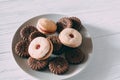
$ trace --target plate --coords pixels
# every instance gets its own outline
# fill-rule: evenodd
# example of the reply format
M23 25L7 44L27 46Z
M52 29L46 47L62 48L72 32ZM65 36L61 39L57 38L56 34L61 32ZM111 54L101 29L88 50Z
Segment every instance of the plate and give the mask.
M36 78L40 79L51 80L49 79L53 80L57 80L66 79L74 76L79 73L83 73L82 72L86 67L90 61L90 57L91 58L93 53L92 52L93 48L91 36L90 35L84 26L83 25L80 31L81 35L82 33L83 41L81 47L82 52L86 55L86 57L83 63L78 65L70 65L70 68L68 72L62 75L57 75L52 73L48 70L42 71L35 71L30 68L27 64L27 59L21 58L15 54L14 48L15 50L15 45L21 38L20 39L20 35L19 33L21 28L27 25L31 25L36 26L38 19L43 18L47 18L52 20L56 22L61 18L64 17L66 17L66 15L56 14L46 14L38 16L37 16L33 18L30 19L20 26L16 32L13 38L12 43L12 50L13 56L16 62L20 68L30 75Z

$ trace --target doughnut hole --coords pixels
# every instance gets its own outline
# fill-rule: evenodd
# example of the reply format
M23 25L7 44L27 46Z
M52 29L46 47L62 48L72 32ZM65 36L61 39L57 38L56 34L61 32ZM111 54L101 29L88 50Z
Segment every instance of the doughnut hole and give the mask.
M73 34L69 34L70 38L74 38L74 35Z
M35 49L39 49L40 48L40 44L37 44L35 47Z

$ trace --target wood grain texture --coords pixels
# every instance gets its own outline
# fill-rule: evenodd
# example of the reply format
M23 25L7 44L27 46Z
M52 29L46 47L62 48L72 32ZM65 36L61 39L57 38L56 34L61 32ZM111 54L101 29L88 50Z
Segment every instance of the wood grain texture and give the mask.
M0 0L0 80L35 80L35 79L22 71L18 66L12 56L11 49L11 45L12 39L16 30L20 27L19 26L29 19L33 17L38 15L52 13L56 13L74 16L76 16L80 18L84 26L87 28L93 39L94 47L94 55L92 63L87 67L90 67L86 69L82 72L86 75L81 74L77 74L80 76L75 76L74 78L68 79L70 80L74 80L72 79L79 80L79 79L86 80L120 80L120 53L119 55L120 49L120 4L120 0L70 0L20 0Z

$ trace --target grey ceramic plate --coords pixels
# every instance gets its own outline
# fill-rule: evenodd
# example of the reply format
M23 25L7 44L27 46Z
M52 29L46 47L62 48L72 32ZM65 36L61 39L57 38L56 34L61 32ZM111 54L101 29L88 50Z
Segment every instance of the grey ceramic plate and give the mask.
M82 50L85 55L86 53L86 58L84 62L82 64L76 65L71 65L69 70L66 74L62 75L56 75L52 73L48 70L42 71L35 71L30 68L27 64L27 59L20 58L20 57L15 54L14 49L16 43L21 39L19 33L21 28L27 25L31 25L36 26L36 24L38 20L39 19L43 17L46 18L50 19L56 22L57 21L62 17L66 16L65 15L55 14L44 14L46 15L41 15L28 20L29 21L26 21L23 25L22 24L16 32L13 39L12 43L12 47L13 57L14 57L16 62L20 67L23 70L30 75L36 78L43 80L57 80L66 79L71 77L79 73L83 73L81 72L87 67L85 66L90 65L87 63L90 63L90 59L93 54L92 51L93 50L92 41L90 36L88 32L85 27L82 26L80 33L82 34L83 40L81 47L81 51Z

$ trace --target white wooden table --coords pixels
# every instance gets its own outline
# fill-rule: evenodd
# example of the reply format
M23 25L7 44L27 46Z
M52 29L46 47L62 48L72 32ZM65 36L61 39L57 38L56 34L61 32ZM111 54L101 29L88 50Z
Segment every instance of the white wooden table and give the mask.
M80 74L73 77L68 80L120 80L120 0L0 0L0 80L36 80L36 79L30 76L20 69L14 60L12 56L11 47L12 39L15 32L19 27L19 26L27 20L35 16L43 14L52 13L56 13L74 16L76 16L80 18L83 24L88 30L92 37L94 47L93 54L94 54L93 59L91 63L88 67L88 68L83 71L84 74Z

